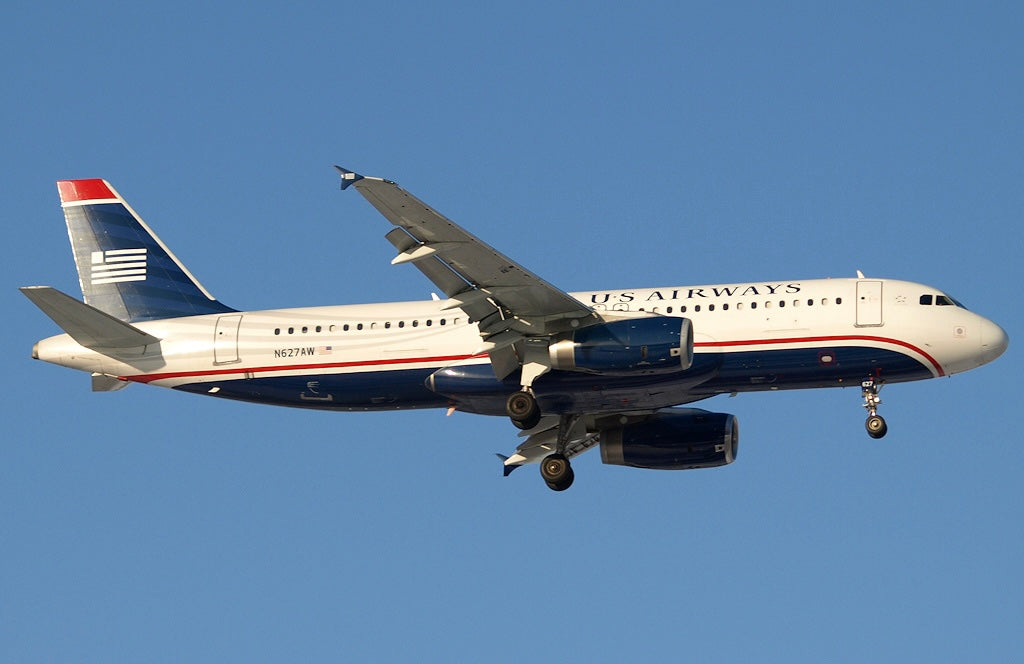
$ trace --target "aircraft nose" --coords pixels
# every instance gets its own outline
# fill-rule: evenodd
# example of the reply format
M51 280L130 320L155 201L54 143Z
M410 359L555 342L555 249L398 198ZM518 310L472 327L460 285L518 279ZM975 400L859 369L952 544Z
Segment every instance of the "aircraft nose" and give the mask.
M985 363L993 361L1004 353L1008 346L1008 336L1005 331L997 324L986 319L982 328L981 341L981 348L983 360Z

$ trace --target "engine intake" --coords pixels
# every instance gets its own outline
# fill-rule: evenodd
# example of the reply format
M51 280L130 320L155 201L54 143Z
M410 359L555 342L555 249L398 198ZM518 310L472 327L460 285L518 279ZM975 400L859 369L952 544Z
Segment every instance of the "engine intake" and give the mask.
M698 409L678 409L658 412L642 421L600 430L600 449L603 463L641 468L674 470L716 467L732 463L738 454L738 424L734 415L708 412Z
M689 319L673 317L649 317L616 321L590 326L574 331L569 338L560 340L548 346L552 368L601 374L665 373L689 369L693 360L693 330Z

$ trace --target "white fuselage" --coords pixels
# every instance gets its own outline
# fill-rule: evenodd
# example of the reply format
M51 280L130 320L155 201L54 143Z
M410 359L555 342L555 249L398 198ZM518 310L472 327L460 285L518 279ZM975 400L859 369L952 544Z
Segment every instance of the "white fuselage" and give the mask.
M1006 347L1006 335L996 324L953 303L934 288L906 281L871 279L831 279L580 292L571 295L607 317L658 315L684 317L693 321L695 357L743 354L743 362L713 370L720 380L701 381L707 388L688 387L694 399L671 399L680 403L720 392L771 389L840 385L872 370L870 364L854 367L850 378L837 370L856 348L857 359L878 353L879 380L899 381L946 375L968 370L995 359ZM140 322L135 326L163 340L157 345L117 359L82 347L65 334L39 341L34 352L38 359L123 380L172 387L191 386L189 391L260 401L261 390L220 394L228 382L297 378L293 404L279 394L266 400L283 405L356 409L379 407L402 408L401 390L392 389L376 403L332 402L329 390L321 390L319 377L342 381L347 377L385 381L404 372L421 384L425 375L450 365L488 365L487 347L474 324L458 308L447 308L439 300L239 312ZM767 358L785 351L802 351L786 361L800 366L766 375ZM888 357L900 357L914 372L886 368ZM814 351L818 366L808 368L807 351ZM444 405L444 401L412 403L407 407ZM800 369L800 380L786 381Z

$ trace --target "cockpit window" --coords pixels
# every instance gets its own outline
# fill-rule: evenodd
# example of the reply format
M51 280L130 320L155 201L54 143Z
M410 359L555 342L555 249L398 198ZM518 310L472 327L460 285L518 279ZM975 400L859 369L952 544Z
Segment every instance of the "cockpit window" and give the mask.
M936 305L951 306L956 306L960 308L967 309L964 305L955 299L949 296L940 294L936 296Z
M920 296L920 300L919 301L921 305L954 306L964 309L967 309L964 305L955 299L947 295L941 294L925 294Z

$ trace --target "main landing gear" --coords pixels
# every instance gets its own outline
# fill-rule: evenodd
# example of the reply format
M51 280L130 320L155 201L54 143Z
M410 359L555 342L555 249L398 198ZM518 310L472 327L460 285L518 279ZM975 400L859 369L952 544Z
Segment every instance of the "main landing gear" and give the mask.
M581 421L579 416L562 415L558 424L554 452L543 458L540 464L540 473L547 486L554 491L563 491L569 488L574 480L574 473L566 452L571 433ZM538 425L541 419L541 412L536 399L528 387L509 396L506 403L507 413L515 426L524 430L532 429Z
M868 415L865 425L868 435L875 439L879 439L885 436L887 432L887 425L884 419L876 413L881 401L878 394L883 384L870 378L862 382L861 386L864 399L864 408L868 410Z
M507 413L516 427L525 430L531 429L537 425L541 418L540 409L534 396L530 391L524 390L513 393L507 400L506 405Z
M549 488L555 491L563 491L569 488L572 484L574 480L574 473L568 458L561 454L556 453L548 456L543 459L540 466L540 470L542 477Z

